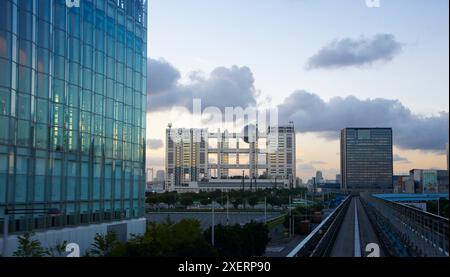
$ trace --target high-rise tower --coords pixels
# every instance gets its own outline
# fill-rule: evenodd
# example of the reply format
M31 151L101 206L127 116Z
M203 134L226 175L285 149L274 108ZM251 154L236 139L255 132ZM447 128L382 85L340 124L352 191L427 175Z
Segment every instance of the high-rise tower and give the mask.
M341 188L350 191L393 191L393 153L392 132L392 128L346 128L341 131L341 173L342 179Z
M71 235L82 248L91 243L93 234L113 230L117 232L119 239L126 239L127 235L145 230L144 207L145 172L146 80L147 43L146 0L79 0L79 5L68 5L74 1L58 0L1 0L0 8L0 219L6 210L58 209L59 215L50 217L43 214L20 214L10 216L10 234L32 230L36 232L44 245L54 246L57 242L48 240L45 234L71 242ZM72 227L78 227L76 233L71 233ZM60 235L54 233L64 228ZM49 231L44 234L39 231Z

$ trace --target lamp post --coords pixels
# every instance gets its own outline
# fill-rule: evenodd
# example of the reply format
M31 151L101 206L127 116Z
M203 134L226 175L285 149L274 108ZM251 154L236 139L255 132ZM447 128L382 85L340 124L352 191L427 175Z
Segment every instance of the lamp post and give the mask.
M437 215L440 216L440 198L438 195L437 206Z
M289 238L291 238L292 234L292 219L291 204L291 197L289 194Z
M264 219L266 225L267 223L267 198L265 195L264 200Z
M5 211L4 221L3 228L3 239L2 256L4 257L6 256L7 246L9 227L9 216L12 215L18 215L39 214L44 214L52 216L56 216L61 214L60 210L54 208L48 209L26 209L28 208L20 209L10 209L6 208Z
M209 199L211 199L212 211L212 227L211 231L212 229L211 236L211 243L213 247L215 243L214 233L215 229L215 219L214 202L212 198Z
M226 225L229 225L229 192L227 189L227 197L226 212L227 212L226 217Z

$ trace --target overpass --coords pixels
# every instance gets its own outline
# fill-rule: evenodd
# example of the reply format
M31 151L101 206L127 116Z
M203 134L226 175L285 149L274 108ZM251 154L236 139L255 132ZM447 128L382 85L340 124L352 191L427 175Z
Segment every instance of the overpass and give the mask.
M449 219L425 212L410 206L383 198L378 195L362 194L358 196L347 196L335 210L326 218L301 242L289 253L286 257L449 257Z

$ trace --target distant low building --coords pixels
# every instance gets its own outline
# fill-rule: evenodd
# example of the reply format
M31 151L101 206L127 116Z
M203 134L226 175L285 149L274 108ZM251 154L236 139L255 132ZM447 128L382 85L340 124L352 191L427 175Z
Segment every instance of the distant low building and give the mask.
M394 175L393 178L393 185L394 193L406 193L406 183L410 178L410 176L408 175ZM411 193L410 191L409 193Z
M313 176L313 178L308 180L306 184L306 186L309 190L313 190L314 188L315 183L315 179Z
M303 180L301 178L297 177L296 180L296 187L303 187Z
M340 190L340 184L334 181L334 182L330 180L331 181L327 181L318 185L318 188L322 190L320 191L327 192L332 191L336 191Z
M164 182L165 180L165 171L163 170L158 170L156 173L156 181L159 182Z
M417 193L418 193L418 182L415 182L413 178L407 178L409 179L404 182L404 193L412 194Z
M323 174L322 171L318 171L317 170L315 179L317 184L320 184L324 182Z
M437 173L438 185L438 189L439 193L449 193L449 171L447 170L438 170Z
M244 183L241 179L209 179L211 180L197 181L189 182L189 183L178 186L173 187L173 190L179 193L198 193L202 191L215 191L219 190L223 191L250 190L254 191L275 188L289 188L290 184L289 180L285 179L280 180L272 179L244 179Z
M449 175L447 170L422 169L412 169L410 172L410 177L408 193L448 193L449 185ZM414 192L412 192L412 184L414 184Z
M161 193L165 191L164 187L165 187L164 183L159 183L147 182L146 185L146 190L144 190L148 193L149 192L157 193Z

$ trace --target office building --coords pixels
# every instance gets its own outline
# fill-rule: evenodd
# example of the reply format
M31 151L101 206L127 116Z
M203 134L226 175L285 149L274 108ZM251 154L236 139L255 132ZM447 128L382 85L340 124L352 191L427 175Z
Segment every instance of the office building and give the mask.
M278 178L288 180L292 183L296 176L296 141L294 125L292 122L287 126L269 127L267 135L267 144L268 154L267 158L268 166L268 176L271 178Z
M410 172L410 179L412 183L408 186L412 187L414 184L414 192L411 188L408 192L415 193L448 193L449 187L449 175L447 170L422 169L411 169Z
M438 170L437 173L438 191L440 193L449 193L449 171L447 170Z
M316 174L316 183L319 184L323 183L324 181L323 175L322 171L317 171Z
M339 192L340 190L340 184L337 183L333 180L326 180L326 181L321 183L317 185L317 189L321 191L322 192Z
M342 189L348 191L381 191L392 192L393 188L392 175L393 177L393 155L392 132L392 128L346 128L341 131L341 165Z
M297 188L302 187L303 187L304 183L303 185L303 180L301 178L297 177L296 180L296 186Z
M396 193L406 193L406 183L410 178L410 176L408 175L394 175L393 178L393 192ZM411 189L408 190L411 191Z
M158 182L164 182L165 180L165 171L163 170L157 170L156 175L155 181Z
M259 184L264 184L264 187L294 187L296 179L295 134L293 124L286 126L269 127L266 133L257 131L243 136L239 133L232 133L225 131L210 132L206 129L178 129L169 127L166 131L166 190L187 191L196 191L203 188L211 189L215 187L219 189L234 188L248 189L244 185L237 185L242 179L249 180L249 189L257 189Z
M207 142L208 136L208 131L205 129L177 129L169 127L166 131L166 176L165 180L166 186L166 190L171 191L176 190L176 187L186 187L191 182L199 181L208 176L208 165L207 156L208 146Z
M4 217L5 210L59 210L58 216L48 216L44 213L10 215L7 255L15 251L15 234L33 230L44 246L54 247L56 243L64 241L79 243L82 254L89 247L95 234L113 230L122 241L132 233L142 233L146 226L144 215L145 163L146 69L147 53L146 0L81 0L79 7L70 5L64 0L31 0L27 1L11 0L0 0L0 218Z

